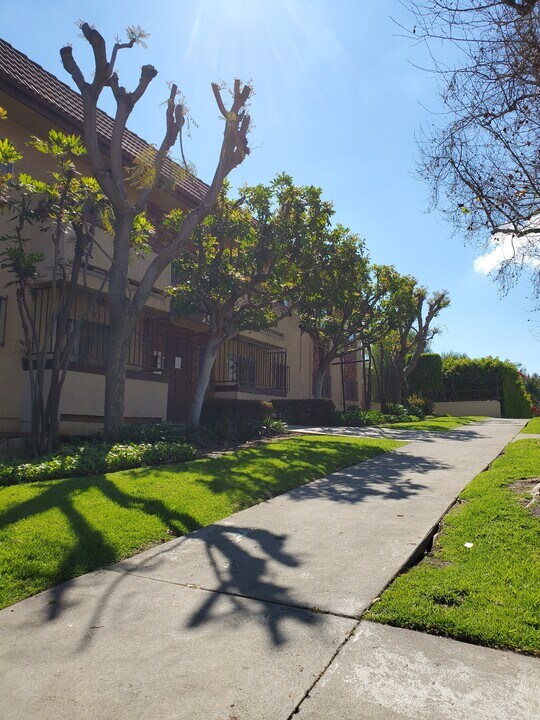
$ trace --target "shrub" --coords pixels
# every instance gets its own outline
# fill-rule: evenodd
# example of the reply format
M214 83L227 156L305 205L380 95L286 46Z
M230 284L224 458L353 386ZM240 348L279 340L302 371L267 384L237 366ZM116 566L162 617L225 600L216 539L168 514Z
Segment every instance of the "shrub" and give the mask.
M217 440L240 440L254 438L261 434L265 418L273 413L274 409L271 403L265 401L251 400L207 398L204 402L201 415L201 423L211 428L214 432Z
M340 425L352 427L363 427L375 425L383 423L385 420L385 416L379 410L364 410L356 406L350 406L347 410L340 413L338 421Z
M428 415L432 415L434 411L434 402L426 397L420 397L416 395L411 395L407 400L407 409L409 413L416 416L422 420Z
M416 422L420 420L419 416L412 414L407 413L398 415L385 414L384 418L384 422L388 424L407 422Z
M406 418L409 414L407 408L400 404L388 403L384 408L384 413L386 417L395 418L397 419L393 421L398 421Z
M272 404L278 417L287 423L293 425L323 426L334 425L336 421L336 412L334 404L332 400L324 399L306 399L302 400L286 399L277 399L272 401Z
M142 465L154 466L184 462L195 459L197 453L194 447L185 443L171 442L159 442L149 445L144 445L141 454Z
M266 434L271 436L274 435L282 434L287 432L287 427L286 423L279 419L271 416L268 416L264 419L262 429Z
M158 465L182 462L195 459L197 453L193 446L183 443L173 443L158 442L154 443L102 445L64 446L54 455L49 455L32 462L12 463L0 465L0 485L4 485L99 474L107 472L153 465Z
M419 417L415 414L411 414L407 409L400 405L389 405L388 408L391 412L387 412L383 413L377 410L364 410L354 406L349 407L345 412L338 413L338 424L351 427L364 427L373 426L390 423L418 421Z

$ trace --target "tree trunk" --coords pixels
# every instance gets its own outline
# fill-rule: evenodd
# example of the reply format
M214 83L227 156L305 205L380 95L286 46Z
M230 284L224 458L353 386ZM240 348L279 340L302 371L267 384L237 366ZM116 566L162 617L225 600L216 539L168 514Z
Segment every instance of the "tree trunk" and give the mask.
M127 212L117 217L114 228L114 255L109 277L110 324L107 347L104 414L104 434L109 441L115 438L124 424L125 378L131 339L136 326L138 314L128 295L128 273L131 243L131 232L133 220L133 212Z
M188 417L188 425L197 426L200 424L200 420L202 408L215 360L218 348L221 343L218 338L211 335L207 344L202 364L200 368L196 391L190 409Z
M44 452L48 452L56 448L59 443L59 408L61 396L61 385L58 371L53 368L51 371L51 382L47 399L47 404L44 418L46 427L44 429Z
M403 381L403 377L402 373L398 370L397 372L394 372L391 380L390 395L390 401L395 404L401 404L402 397Z
M367 385L367 395L364 409L369 410L371 409L372 387L372 362L371 349L368 352L368 362ZM365 362L364 365L365 368Z
M123 426L124 418L125 390L125 380L130 344L137 320L137 313L131 306L128 299L118 308L113 308L111 303L111 313L107 352L107 361L105 383L104 432L106 438L110 440L115 438Z
M325 356L320 353L319 356L319 366L314 379L313 395L314 399L322 399L322 395L325 376L327 375L333 357L329 354Z
M319 368L315 376L314 380L313 395L314 399L321 399L322 397L323 384L324 384L325 371L323 368Z

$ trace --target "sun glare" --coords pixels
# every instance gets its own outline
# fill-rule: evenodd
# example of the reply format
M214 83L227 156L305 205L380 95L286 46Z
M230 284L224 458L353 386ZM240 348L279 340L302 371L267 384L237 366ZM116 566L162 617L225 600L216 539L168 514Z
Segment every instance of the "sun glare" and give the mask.
M314 62L326 57L339 58L344 55L343 49L331 30L327 17L328 4L309 0L247 0L197 0L194 11L194 17L186 50L186 57L193 60L195 53L203 53L206 64L223 69L224 65L241 75L251 74L262 66L279 77L280 81L293 82L300 76L307 75Z

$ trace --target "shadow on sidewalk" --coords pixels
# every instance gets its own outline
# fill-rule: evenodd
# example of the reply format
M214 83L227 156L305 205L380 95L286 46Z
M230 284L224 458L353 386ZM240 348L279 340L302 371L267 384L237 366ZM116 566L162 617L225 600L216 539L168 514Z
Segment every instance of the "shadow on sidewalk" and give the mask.
M217 583L211 592L204 593L207 597L185 625L189 628L194 628L208 622L221 622L224 616L222 611L218 611L217 605L227 596L228 615L234 615L237 619L257 616L266 626L272 643L277 646L282 645L286 640L283 624L292 621L310 625L320 623L320 615L300 610L286 587L276 582L276 565L291 568L300 567L300 560L284 550L287 536L273 533L263 529L246 527L216 525L203 539L208 560L213 569ZM255 548L257 555L250 553L246 547L242 547L243 540L248 538L250 546ZM241 598L254 598L264 601L246 604ZM280 607L269 608L266 602L273 603ZM269 567L269 563L274 563L273 572Z
M446 430L439 428L420 430L392 427L375 426L369 427L336 427L332 426L318 427L291 426L289 430L296 435L324 435L340 437L379 439L392 439L407 442L414 442L419 441L430 443L437 441L446 440L465 442L485 437L482 433L477 432L473 425L466 425L450 430Z
M297 488L289 492L288 496L296 502L314 498L323 498L334 502L352 504L360 503L369 498L378 497L388 500L400 500L408 498L427 489L427 484L411 479L412 475L423 475L429 472L449 469L451 466L445 463L421 456L396 452L376 457L357 466L334 473L328 477Z

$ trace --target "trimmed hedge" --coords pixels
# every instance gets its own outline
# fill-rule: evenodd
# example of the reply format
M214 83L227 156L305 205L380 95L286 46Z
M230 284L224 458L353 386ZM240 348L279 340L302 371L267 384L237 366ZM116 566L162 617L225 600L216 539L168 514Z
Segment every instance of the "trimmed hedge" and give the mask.
M272 415L274 411L272 403L266 401L252 400L207 398L203 404L201 415L201 424L212 429L216 435L216 439L223 440L239 440L257 437L260 433L266 418Z
M289 424L296 425L326 426L335 424L336 416L336 411L335 406L332 400L324 399L306 399L302 400L286 399L274 399L272 404L278 417Z
M445 391L463 393L470 391L488 390L498 386L500 395L502 416L508 418L530 418L532 414L532 407L531 398L527 391L522 377L517 369L513 364L491 357L477 359L448 357L443 361L443 374Z
M0 465L0 486L27 482L93 475L145 466L156 466L183 462L195 459L198 453L193 446L185 443L177 443L155 442L157 443L103 445L63 446L58 453L29 462L14 462Z
M442 358L439 354L431 353L424 353L419 358L415 369L407 379L407 384L411 392L411 394L429 398L433 397L436 392L442 389L443 383L443 365Z
M182 442L186 442L186 430L184 426L167 421L158 421L160 422L138 423L132 423L124 425L120 430L115 438L117 443L131 443Z

